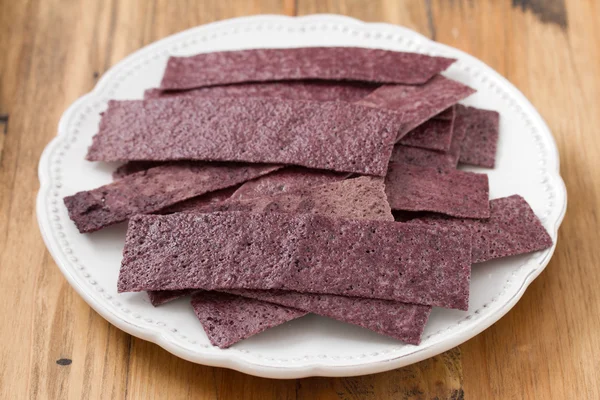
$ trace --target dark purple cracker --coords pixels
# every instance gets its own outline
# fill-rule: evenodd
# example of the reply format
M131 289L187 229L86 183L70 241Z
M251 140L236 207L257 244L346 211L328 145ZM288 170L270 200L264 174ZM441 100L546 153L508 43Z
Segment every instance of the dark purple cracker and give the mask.
M121 161L138 160L149 161L190 160L293 164L313 168L384 176L398 128L398 116L389 112L344 102L295 101L272 98L207 98L185 97L153 100L111 101L100 122L100 129L88 151L87 158L92 161Z
M422 54L353 47L309 47L305 48L271 49L258 49L204 53L188 57L170 57L160 86L161 89L176 90L236 83L310 79L383 83L419 84L427 82L430 78L444 70L456 60L453 59L427 56Z
M293 319L306 315L307 312L271 303L241 297L224 293L204 292L198 292L192 296L192 306L211 343L220 348L226 348L242 340Z
M459 160L461 163L490 168L494 167L499 135L499 113L495 111L480 109L473 107L467 107L460 105L458 109L465 125L466 134L462 142L461 151Z
M467 309L469 288L471 253L470 235L448 229L432 229L414 224L403 224L390 221L350 220L303 214L226 212L206 214L179 213L164 216L152 215L138 215L130 219L118 285L119 292L153 290L199 289L208 290L253 289L277 289L311 293L324 293L360 297L385 299L411 303L462 309Z
M63 198L70 217L81 232L91 232L125 220L135 214L156 212L166 207L189 198L232 186L248 180L274 171L281 167L267 165L206 164L181 162L157 167L129 175L114 182L89 191L83 191Z
M352 102L361 99L376 89L379 85L360 82L309 81L288 81L286 82L260 82L206 87L183 91L164 91L160 89L147 89L144 94L144 99L152 99L170 97L192 96L205 97L238 97L242 98L255 97L273 97L291 100L342 101Z
M409 222L444 227L449 227L463 230L467 233L472 233L473 246L472 255L472 263L478 263L497 258L533 252L551 247L553 243L551 238L527 202L519 195L491 200L490 204L491 214L489 219L482 220L450 218L438 215L431 215L414 219Z
M399 144L427 149L436 150L445 152L450 150L453 132L453 127L454 117L448 119L445 113L441 113L445 115L439 118L436 116L430 119L409 132L399 142ZM452 115L453 115L454 106L450 108Z
M124 164L119 167L113 172L112 176L113 180L117 180L131 174L143 171L165 164L161 162L143 161L132 161Z
M296 190L302 188L316 186L336 182L347 178L351 174L319 170L313 170L300 167L286 167L272 173L244 183L231 197L232 200L245 200L253 198L271 196Z
M391 162L389 166L388 173L385 179L386 193L392 210L415 211L430 211L458 217L475 218L488 218L490 214L489 203L489 188L487 175L449 169L425 167L403 163Z
M392 111L401 117L401 123L397 137L397 141L401 140L408 132L475 92L475 90L459 82L438 75L422 85L413 86L399 85L384 85L355 103Z
M230 292L238 295L294 308L339 320L363 327L378 333L397 339L410 344L419 345L421 337L432 307L397 302L393 301L322 294L323 295L301 293L288 291L258 290L242 290Z
M158 306L177 299L191 294L195 291L193 290L175 290L171 291L165 290L167 291L150 291L147 293L150 301L153 306Z

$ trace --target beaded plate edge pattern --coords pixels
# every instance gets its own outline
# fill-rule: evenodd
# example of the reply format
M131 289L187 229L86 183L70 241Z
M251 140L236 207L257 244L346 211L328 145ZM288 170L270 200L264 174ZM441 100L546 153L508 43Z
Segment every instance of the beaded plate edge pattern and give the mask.
M257 352L233 348L224 351L208 345L198 343L176 327L130 311L114 296L107 293L93 277L93 273L81 263L62 228L64 222L57 213L63 202L59 192L61 187L62 159L78 138L81 125L89 115L99 112L115 94L117 89L128 77L154 62L164 62L168 56L198 42L215 41L226 35L238 35L253 31L271 32L286 31L297 34L318 30L334 30L354 36L401 43L404 49L428 54L459 57L456 66L469 75L494 89L518 116L522 118L538 148L539 176L547 194L546 210L540 216L556 244L557 232L566 208L566 191L559 173L557 150L548 128L530 103L502 77L474 58L452 48L436 43L408 29L386 24L370 24L346 17L327 15L316 15L305 17L262 16L239 18L197 27L166 38L141 49L117 64L104 75L93 90L73 103L61 118L58 135L45 149L39 164L40 188L37 201L37 216L44 239L53 257L71 284L94 309L116 326L134 335L156 343L182 358L211 365L223 366L266 377L285 378L315 375L342 376L377 372L391 369L419 361L458 345L488 327L513 307L531 281L537 277L550 260L554 247L543 252L536 253L514 270L499 294L481 308L471 312L456 323L424 337L421 345L410 351L403 345L377 352L355 356L341 357L324 354L294 358L280 358L266 357ZM443 336L456 331L454 340L443 340ZM348 361L347 365L339 365L340 361ZM467 321L472 325L464 329Z

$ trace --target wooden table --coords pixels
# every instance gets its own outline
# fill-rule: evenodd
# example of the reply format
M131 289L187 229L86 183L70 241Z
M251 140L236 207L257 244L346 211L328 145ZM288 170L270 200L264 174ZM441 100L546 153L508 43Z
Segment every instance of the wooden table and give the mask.
M143 399L169 397L179 399L301 399L484 398L600 399L600 254L598 247L600 192L600 49L600 2L591 0L481 0L375 1L343 0L198 1L0 0L0 331L0 398L81 399ZM320 378L280 381L257 378L233 371L196 365L176 358L155 345L132 337L116 329L91 310L66 282L46 250L39 234L34 209L34 197L38 188L37 161L44 146L55 134L59 116L72 101L90 90L107 69L134 50L177 31L219 19L261 13L300 15L320 12L339 13L367 20L400 24L479 57L514 83L535 105L551 127L560 149L562 171L569 193L569 209L559 235L557 251L545 272L533 283L517 306L497 324L455 350L405 369L357 378L335 379Z

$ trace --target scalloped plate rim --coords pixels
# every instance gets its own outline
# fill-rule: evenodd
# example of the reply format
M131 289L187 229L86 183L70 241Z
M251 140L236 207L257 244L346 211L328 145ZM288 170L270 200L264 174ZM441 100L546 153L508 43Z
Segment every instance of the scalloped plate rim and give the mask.
M42 217L46 214L44 199L49 187L50 177L47 168L52 150L59 145L62 137L66 135L66 124L82 103L96 94L100 93L118 71L150 49L172 42L205 28L221 26L242 22L256 22L261 20L286 21L285 22L334 20L339 23L350 23L359 26L373 26L396 30L415 37L425 42L432 43L430 39L408 28L386 23L368 23L349 17L331 14L317 14L301 17L295 17L272 15L262 15L234 18L202 25L182 31L152 43L132 53L113 66L104 74L91 91L75 100L62 115L58 127L58 135L51 140L42 153L38 167L40 186L36 203L36 212L41 233L45 243L54 260L70 284L89 305L104 318L120 329L132 335L155 343L177 356L190 361L206 365L230 368L257 376L282 379L299 378L311 376L351 376L382 372L414 363L448 350L462 343L483 331L507 313L520 299L529 285L545 268L549 262L556 247L558 229L565 215L567 202L566 188L560 175L558 151L555 141L546 123L526 97L504 77L478 59L458 49L434 41L436 46L457 52L464 58L480 66L512 89L522 103L528 108L527 114L538 120L544 128L545 133L550 142L553 153L552 161L556 164L552 178L560 191L564 200L560 213L553 222L552 235L555 243L553 247L547 251L540 263L528 273L514 295L505 301L499 309L479 320L476 328L455 337L451 340L441 340L425 348L416 348L412 352L380 361L373 361L343 366L336 366L315 362L308 362L300 365L284 366L274 366L262 364L226 352L209 349L205 352L192 352L178 344L155 327L139 326L130 323L96 300L92 295L73 275L71 270L62 264L62 255L50 235L50 227ZM524 266L528 266L536 261L529 260Z

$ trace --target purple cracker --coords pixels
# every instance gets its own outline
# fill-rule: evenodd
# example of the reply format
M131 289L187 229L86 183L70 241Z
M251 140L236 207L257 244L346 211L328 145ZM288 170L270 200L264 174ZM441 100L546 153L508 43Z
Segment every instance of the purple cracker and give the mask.
M280 166L261 165L210 164L190 163L177 163L157 167L129 175L114 182L89 191L83 191L63 198L69 214L80 232L91 232L125 220L135 214L156 212L166 207L189 198L239 184L250 179L275 171Z
M437 75L425 84L416 86L396 85L385 85L377 89L355 104L359 104L392 111L401 117L401 125L397 137L397 141L401 140L408 132L475 92L475 90L459 82Z
M409 223L419 223L442 227L448 227L462 229L467 233L472 233L473 246L472 255L472 263L478 263L497 258L527 253L544 249L551 247L553 243L551 238L527 202L518 194L513 196L491 200L490 204L491 214L489 219L482 220L449 218L444 216L434 215L413 219Z
M186 97L153 100L111 101L100 122L100 129L88 151L87 158L93 161L113 161L134 160L155 161L178 160L233 161L260 163L276 163L300 165L305 167L384 176L399 125L398 114L343 102L294 101L271 98L206 98Z
M369 84L358 82L308 81L288 81L286 82L265 82L206 87L183 91L164 91L160 89L147 89L144 94L144 99L152 99L170 97L192 96L205 97L273 97L291 100L305 100L328 101L337 100L351 102L361 99L376 89L380 85Z
M166 164L162 162L142 161L132 161L124 164L117 168L112 174L113 180L117 180L129 175L162 165Z
M168 214L178 212L183 212L193 210L226 201L242 186L237 185L228 188L219 190L185 200L162 209L157 212L159 214Z
M118 284L118 292L152 290L200 289L207 290L253 289L276 289L382 299L467 310L468 306L471 254L471 237L459 231L422 227L415 224L403 224L390 221L350 220L305 214L294 215L278 213L261 214L241 212L225 212L206 214L179 213L164 216L152 215L137 215L130 220Z
M336 182L347 178L351 174L345 173L339 173L330 171L314 170L298 167L287 167L270 174L266 175L245 183L231 196L231 200L245 200L253 198L271 196L293 191L302 188L316 186Z
M396 145L393 150L392 155L390 159L390 163L394 162L399 163L405 163L418 166L436 168L456 168L456 158L450 154L431 150L414 147L400 145Z
M454 107L450 107L451 119L447 118L448 111L443 112L440 117L436 116L430 119L409 132L399 142L399 144L409 146L441 151L445 152L450 150L453 132L454 118Z
M393 220L390 207L386 200L383 179L365 176L334 183L301 189L290 193L285 193L270 197L266 197L243 200L232 200L204 205L195 209L185 210L192 212L242 211L259 213L264 212L272 212L302 214L306 213L352 219Z
M209 339L212 344L221 348L226 348L242 340L285 322L304 316L307 312L271 303L241 297L224 293L206 292L197 292L192 297L192 306Z
M406 211L430 211L458 217L475 218L488 218L490 214L489 203L489 187L487 175L449 169L425 167L402 163L392 162L389 166L388 173L385 179L386 193L392 209Z
M462 143L460 156L459 160L461 163L490 168L494 167L499 135L499 113L495 111L480 109L472 107L467 107L460 105L457 111L461 114L465 124L466 134Z
M164 210L160 213L177 212L207 212L236 210L261 212L262 211L273 211L295 213L308 213L345 218L394 220L384 191L382 178L363 177L311 187L313 180L305 180L309 176L317 181L330 182L331 175L326 179L321 175L307 170L303 171L291 169L280 175L274 180L269 181L267 185L254 186L242 196L232 197L227 201L214 201L215 195L224 191L214 192L179 203ZM160 301L160 305L180 297L175 295L177 291L169 291L166 301ZM155 296L162 300L161 291L150 291L149 295L151 299ZM290 193L284 192L291 184L302 188ZM280 193L275 196L257 197L261 193ZM287 187L275 190L275 181ZM277 174L283 170L272 173Z
M272 49L258 49L204 53L188 57L170 57L160 86L161 89L177 90L234 83L315 79L322 80L357 81L382 83L422 84L445 69L456 60L453 59L427 56L422 54L353 47L309 47L307 48Z
M378 333L397 339L410 344L418 345L432 307L397 302L393 301L322 294L322 295L309 294L286 291L258 290L241 290L229 292L239 295L310 312L363 327Z

